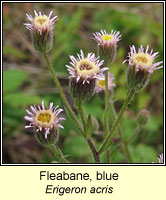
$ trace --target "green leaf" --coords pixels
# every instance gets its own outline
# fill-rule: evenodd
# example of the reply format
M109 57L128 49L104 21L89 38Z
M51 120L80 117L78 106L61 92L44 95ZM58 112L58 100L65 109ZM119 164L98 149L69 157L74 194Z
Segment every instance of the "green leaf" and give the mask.
M98 96L94 96L87 104L87 101L84 105L84 108L86 113L91 113L91 115L97 118L101 119L103 116L103 110L102 105L104 101L103 102L98 98L96 97Z
M115 158L116 160L117 154L120 150L121 147L119 143L118 145L112 145L110 149L110 154L111 156L110 157L111 163L114 162Z
M134 133L137 126L135 121L132 121L134 120L128 117L127 118L123 118L122 122L121 120L122 124L122 128L125 138L128 139L132 134L133 136L133 132Z
M145 126L144 125L144 129L148 131L155 132L156 131L157 132L159 128L159 125L160 127L163 123L163 121L162 117L157 116L159 117L155 117L151 116L149 120Z
M11 106L16 108L25 107L28 105L33 104L41 104L42 99L40 97L36 96L32 96L28 94L17 92L18 93L13 93L7 94L4 98L4 102L10 105Z
M157 154L157 153L154 148L153 148L150 146L143 144L139 144L136 146L130 146L130 152L132 152L132 156L134 160L135 163L151 163L156 160Z
M27 73L23 71L16 69L10 69L5 71L4 70L3 79L3 89L5 93L7 92L11 92L17 89L23 82L27 77Z
M88 155L90 151L89 152L89 148L86 142L85 143L85 139L81 136L75 135L73 135L69 137L65 140L62 150L63 149L64 154L73 155L71 156L78 157L84 157Z

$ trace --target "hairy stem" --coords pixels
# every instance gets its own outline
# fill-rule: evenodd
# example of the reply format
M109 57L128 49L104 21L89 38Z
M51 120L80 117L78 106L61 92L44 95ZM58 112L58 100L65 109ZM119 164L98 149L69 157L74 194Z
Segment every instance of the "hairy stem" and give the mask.
M108 95L109 97L108 92L108 71L106 71L105 74L105 106L104 121L105 135L106 138L108 135L109 130L108 115L108 110L109 104Z
M126 158L128 162L132 163L132 158L130 153L128 149L128 142L125 140L123 132L121 127L119 123L118 128L118 133L119 133L122 144L122 148L125 154ZM117 117L117 114L112 100L110 100L110 109L114 119L118 118Z
M58 146L52 144L50 145L49 146L50 149L59 160L60 162L65 163L69 163L69 162L65 157L62 152L59 148Z
M105 135L105 139L108 135L109 131L109 124L108 117L109 101L108 86L108 69L105 73L105 105L104 120ZM106 152L107 163L111 162L110 161L110 153L108 148Z
M86 140L92 152L94 159L98 164L100 161L99 155L96 149L91 140L92 139L87 139L85 135L84 131L81 125L73 111L66 98L60 85L59 81L52 65L50 64L47 54L44 52L43 54L49 69L51 73L56 85L59 92L62 100L67 110L69 115L71 118L82 135Z
M127 141L127 143L129 143L140 133L142 126L140 125L138 125L133 135L131 135L131 136Z
M87 118L83 109L82 100L79 98L77 103L79 112L80 112L80 115L84 126L84 130L86 130L87 122ZM91 139L92 138L86 138L87 143L88 143L91 150L93 154L95 162L98 163L100 163L100 159L99 154L96 149Z
M87 118L83 109L83 104L81 99L80 97L77 101L77 104L78 110L80 114L81 119L84 127L84 132L86 130L87 122Z
M82 134L83 136L84 134L84 132L81 125L77 119L77 118L68 102L63 92L58 79L53 67L52 66L49 61L47 54L44 52L43 54L46 61L48 65L48 67L51 73L56 85L59 92L62 100L68 112L68 113L73 121L73 123L74 121L78 129Z
M124 102L123 106L120 112L111 129L110 133L105 140L101 146L99 150L100 155L102 152L103 154L103 150L104 152L110 145L110 141L111 137L114 133L123 115L123 114L128 106L128 105L130 102L134 94L134 91L132 90L128 90L125 101ZM126 149L126 144L125 147Z
M100 158L100 156L95 147L91 139L89 139L91 138L87 139L87 141L93 153L94 158L96 163L101 163Z

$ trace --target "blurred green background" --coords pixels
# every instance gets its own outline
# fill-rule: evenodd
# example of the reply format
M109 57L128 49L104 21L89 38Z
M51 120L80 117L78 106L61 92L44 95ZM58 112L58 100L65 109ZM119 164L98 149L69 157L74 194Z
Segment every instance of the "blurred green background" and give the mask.
M65 65L69 63L69 55L76 55L82 48L85 53L92 52L96 53L96 43L92 38L92 33L105 28L109 33L112 29L122 33L122 39L118 45L117 58L110 68L110 72L114 74L116 87L114 91L114 99L117 112L121 108L126 91L126 71L127 65L121 65L127 55L130 45L134 44L138 48L142 43L145 47L148 43L152 49L160 53L157 61L163 60L163 3L56 3L3 3L3 163L45 163L56 162L56 159L51 152L37 143L31 129L23 129L27 122L24 120L25 110L32 104L41 104L43 98L48 106L53 101L55 105L63 106L54 83L47 68L45 61L39 52L35 51L31 42L30 32L22 25L27 21L25 13L34 15L32 10L41 11L45 14L49 14L52 9L59 17L54 30L54 45L50 55L52 62L62 84L65 93L72 106L73 102L72 98L68 92L68 74ZM145 163L158 162L157 159L159 153L163 152L163 70L159 69L153 74L147 87L136 95L125 114L122 122L122 126L126 138L129 138L134 132L137 126L136 119L137 113L142 109L147 108L151 114L151 117L147 124L143 127L139 134L129 146L133 159L135 163ZM69 155L68 159L74 163L91 163L93 160L89 148L84 140L79 134L68 117L64 113L66 120L62 125L66 128L60 131L60 138L58 144L61 148L64 154ZM92 113L99 123L99 132L93 135L93 139L97 147L103 141L103 115L104 103L96 94L92 99L84 104L87 113ZM113 152L111 158L111 163L127 163L122 151L115 151L119 141L115 139L114 144L110 150ZM104 154L101 161L106 162Z

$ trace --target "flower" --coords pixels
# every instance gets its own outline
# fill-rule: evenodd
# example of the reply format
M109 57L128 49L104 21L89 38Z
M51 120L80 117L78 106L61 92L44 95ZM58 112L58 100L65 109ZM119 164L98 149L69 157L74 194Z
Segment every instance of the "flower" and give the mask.
M53 11L50 12L49 15L50 16L42 15L40 11L39 14L34 10L35 18L33 18L30 14L26 14L27 18L30 22L31 23L24 23L24 24L28 30L32 31L32 32L36 31L40 33L40 35L45 35L47 30L47 32L48 32L52 30L53 30L53 24L54 24L58 17L56 16L55 16L51 19L50 19L53 13Z
M102 92L105 90L105 76L106 75L102 74L103 80L97 80L96 83L96 91L97 93ZM109 72L108 73L108 90L110 90L111 91L115 85L113 82L114 78L115 79L113 75Z
M94 38L98 43L98 45L108 48L112 48L112 46L117 45L118 41L122 40L121 39L121 36L119 31L117 32L112 30L110 34L105 31L107 30L101 30L101 34L100 32L93 33Z
M158 63L153 63L154 61L158 56L159 52L157 52L153 53L153 48L148 54L149 46L148 44L144 53L144 49L142 45L140 47L137 54L136 49L134 45L133 44L130 48L130 52L128 54L129 59L127 59L123 62L124 64L127 60L129 63L129 65L133 67L135 71L136 72L141 71L145 71L151 73L155 70L162 68L164 66L156 67L163 63L163 61L157 62Z
M80 54L77 54L78 58L73 57L75 56L70 56L71 62L69 63L73 66L66 65L67 69L69 72L71 81L70 84L70 89L73 95L73 97L78 97L84 99L88 98L89 99L93 94L94 89L95 85L96 79L103 79L102 73L108 69L107 67L101 68L100 68L103 64L104 60L100 61L98 56L97 58L96 58L94 53L88 53L87 57L85 57L83 52L81 49Z
M160 155L159 153L159 158L157 158L159 162L159 163L163 163L164 161L164 157L162 152Z
M45 140L46 139L47 139L49 134L50 135L51 135L51 131L58 131L58 128L64 128L60 123L59 125L59 121L64 120L66 119L62 118L59 118L58 115L64 110L62 109L58 109L57 110L58 106L53 106L53 103L50 103L49 109L45 109L44 101L42 101L42 105L41 108L38 104L38 108L34 105L35 106L30 106L31 110L32 111L26 110L26 111L29 116L26 116L23 118L31 123L27 126L24 127L27 128L35 128L35 130L38 134L38 132L44 133Z
M35 17L33 18L30 14L26 14L27 18L30 22L31 23L24 23L24 24L28 30L30 30L32 33L32 38L35 49L36 49L42 52L45 52L51 49L52 48L53 40L53 34L52 32L54 27L54 23L56 22L58 17L56 16L55 15L52 19L51 17L53 13L53 11L50 12L48 16L46 15L42 15L41 12L38 13L34 10Z
M112 30L110 34L105 31L107 30L101 30L101 32L99 32L93 33L93 38L96 42L97 41L99 48L99 53L101 57L109 62L113 62L116 56L117 43L121 40L121 36L119 31L117 32Z
M138 91L141 89L148 83L149 77L153 72L153 71L161 68L164 66L159 66L163 63L162 61L155 63L154 64L154 60L158 57L159 52L153 53L153 48L148 54L149 49L149 45L148 44L144 53L144 49L142 45L141 46L138 50L138 52L137 54L136 49L134 45L133 44L130 48L130 52L128 54L128 59L127 59L123 62L124 64L127 60L129 64L127 75L128 86L132 89L136 91Z

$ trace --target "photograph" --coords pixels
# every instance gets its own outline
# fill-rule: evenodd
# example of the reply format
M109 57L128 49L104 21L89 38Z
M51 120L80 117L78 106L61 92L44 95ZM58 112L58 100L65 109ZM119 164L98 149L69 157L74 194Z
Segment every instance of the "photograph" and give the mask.
M164 109L165 105L164 76L164 2L123 2L23 2L3 2L2 7L2 79L2 111L3 123L1 139L2 149L2 156L1 161L3 165L34 164L38 165L47 164L51 165L62 164L91 164L124 165L164 165L165 161Z

